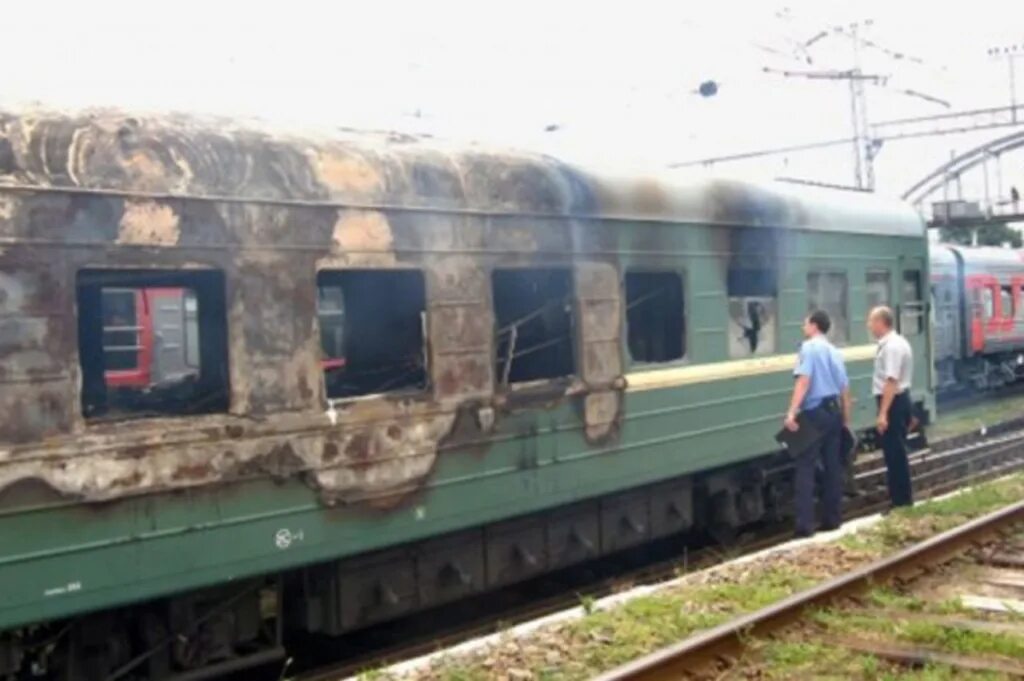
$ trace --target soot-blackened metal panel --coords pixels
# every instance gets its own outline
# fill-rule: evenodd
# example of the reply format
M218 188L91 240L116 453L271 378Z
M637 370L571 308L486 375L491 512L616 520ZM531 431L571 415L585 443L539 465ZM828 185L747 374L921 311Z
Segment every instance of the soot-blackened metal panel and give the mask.
M492 266L576 264L577 374L562 396L581 400L585 437L594 444L615 435L621 411L621 305L614 254L621 220L918 235L922 224L910 210L882 199L731 182L683 184L668 178L616 178L573 168L548 157L444 144L427 138L333 130L329 137L298 136L250 125L177 116L135 117L109 111L68 115L46 112L0 113L0 414L0 491L22 480L40 480L62 494L97 500L263 475L301 475L332 501L392 502L422 485L463 408L477 409L474 422L486 431L503 412L495 388L488 279ZM225 273L230 403L225 414L145 419L131 423L86 423L81 414L75 282L81 268L213 268ZM430 382L425 392L329 403L324 395L315 307L318 268L421 268L426 274ZM523 407L523 395L504 401Z
M334 129L325 134L296 135L255 122L205 120L184 116L134 116L108 110L67 114L42 111L0 112L0 184L10 187L72 189L110 193L301 204L550 217L565 217L782 228L924 237L924 223L909 205L880 196L783 183L759 184L730 180L686 181L670 172L617 176L567 165L549 157L504 150L486 150L474 145L452 145L426 137Z
M457 414L469 407L480 443L503 413L494 393L490 268L499 263L573 262L580 253L607 251L610 235L597 236L579 221L535 217L594 207L586 182L548 158L433 149L424 141L371 136L321 143L175 118L137 119L113 114L0 116L0 411L9 417L0 422L0 493L22 481L40 481L61 494L91 501L266 476L302 476L330 503L364 501L387 507L420 487L435 465L439 448L450 439ZM221 414L148 418L127 422L87 422L82 415L75 301L77 272L83 269L215 269L224 273L227 329L228 410ZM425 392L334 402L325 399L316 316L316 272L332 268L417 268L424 271L427 292L430 383ZM579 379L564 392L584 399L585 435L592 441L608 438L619 415L618 298L614 265L598 264L580 271L582 365Z

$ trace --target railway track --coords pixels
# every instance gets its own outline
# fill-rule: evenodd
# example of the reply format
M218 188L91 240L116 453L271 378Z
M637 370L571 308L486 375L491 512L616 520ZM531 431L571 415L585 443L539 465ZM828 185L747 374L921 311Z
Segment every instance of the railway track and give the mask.
M833 605L876 586L899 579L911 579L931 571L955 557L1000 537L1001 533L1024 523L1024 500L916 544L898 553L847 573L755 612L742 616L599 676L599 681L657 681L683 678L713 667L717 672L738 659L750 641L775 633L800 621L808 612ZM1024 664L1007 660L980 659L958 654L860 638L829 636L829 643L898 664L912 665L943 664L963 670L988 672L1018 677L1024 675ZM1013 626L1003 623L926 614L921 612L897 613L889 611L885 616L891 618L913 618L956 629L1024 633L1019 621ZM1024 568L1024 555L1018 543L1012 551L989 549L981 552L981 560L1003 567ZM997 575L998 583L1024 586L1024 575Z
M618 557L619 563L604 570L597 568L587 576L570 575L562 582L549 576L542 579L548 583L539 596L532 592L529 584L485 597L480 615L469 617L444 629L437 628L438 618L433 618L429 634L413 635L397 644L384 646L363 654L353 655L341 663L329 663L309 669L298 667L290 677L300 681L332 681L353 676L367 669L410 659L497 631L510 625L533 620L577 606L582 599L598 598L634 585L663 581L685 570L704 567L723 561L722 546L711 545L681 554L677 548L670 556L630 566L628 558ZM1024 419L1016 419L990 427L980 440L977 433L955 437L911 454L911 470L919 497L933 496L1024 468ZM879 454L871 453L859 457L854 469L859 494L847 500L847 520L881 511L887 506L884 465ZM755 537L748 537L739 548L741 553L751 553L785 541L792 535L789 523L763 528ZM729 552L729 558L738 555L734 546Z

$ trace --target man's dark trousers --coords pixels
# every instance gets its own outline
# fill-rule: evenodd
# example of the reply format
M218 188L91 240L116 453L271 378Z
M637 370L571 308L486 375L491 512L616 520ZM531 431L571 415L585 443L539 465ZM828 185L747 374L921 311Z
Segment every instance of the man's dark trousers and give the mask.
M797 535L811 535L815 530L815 477L818 461L822 463L824 474L822 482L822 524L824 528L835 528L840 526L842 520L841 511L844 463L841 457L840 448L842 422L837 403L832 399L828 404L806 412L806 417L823 435L816 443L795 455L795 530Z
M887 482L892 506L910 506L913 502L912 490L906 443L907 431L911 418L911 402L908 392L895 396L887 414L888 427L882 437L882 445L887 472ZM877 397L878 405L882 398Z

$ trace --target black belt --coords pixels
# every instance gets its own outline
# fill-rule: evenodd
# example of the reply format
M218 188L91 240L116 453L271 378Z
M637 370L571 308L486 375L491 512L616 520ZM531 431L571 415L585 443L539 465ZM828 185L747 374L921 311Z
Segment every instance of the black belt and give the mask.
M815 409L822 409L834 414L839 413L840 409L839 399L838 396L830 396L823 399Z

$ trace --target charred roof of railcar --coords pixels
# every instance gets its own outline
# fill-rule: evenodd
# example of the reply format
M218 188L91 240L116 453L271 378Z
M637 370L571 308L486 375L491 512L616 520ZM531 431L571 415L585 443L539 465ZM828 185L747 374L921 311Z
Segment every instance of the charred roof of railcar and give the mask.
M452 145L427 137L343 130L319 137L292 135L249 124L176 115L138 116L107 110L67 114L43 111L0 112L0 187L202 199L375 208L773 227L920 237L925 230L919 217L906 205L872 195L778 183L762 184L725 180L684 182L665 172L655 176L616 176L567 164L545 155L488 150L474 144Z

